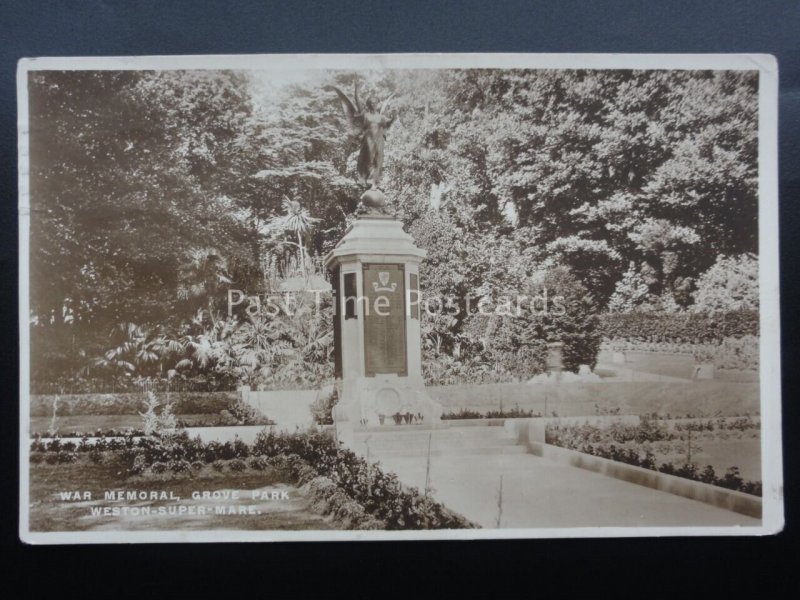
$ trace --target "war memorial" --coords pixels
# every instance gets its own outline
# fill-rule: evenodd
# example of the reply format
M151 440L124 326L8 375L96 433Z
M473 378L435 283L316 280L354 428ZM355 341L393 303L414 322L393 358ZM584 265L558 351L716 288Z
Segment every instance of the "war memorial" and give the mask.
M764 313L759 233L759 78L744 69L632 69L548 69L535 62L492 68L316 68L308 57L302 69L286 61L280 69L52 70L29 64L30 126L24 129L26 211L20 224L30 235L30 297L23 316L31 342L22 398L23 539L60 544L65 539L125 541L293 539L399 539L420 534L450 538L763 533L781 520L774 473L777 438L766 434L778 415L764 394L764 339L775 340Z

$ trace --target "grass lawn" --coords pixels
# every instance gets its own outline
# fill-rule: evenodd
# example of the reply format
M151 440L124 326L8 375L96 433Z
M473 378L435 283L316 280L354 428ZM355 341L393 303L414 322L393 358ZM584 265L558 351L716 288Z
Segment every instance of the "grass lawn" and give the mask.
M735 466L739 468L741 476L747 480L761 480L761 462L760 439L743 439L739 440L700 441L702 450L693 457L694 462L704 466L709 464L713 467L718 476L724 475L728 468Z
M693 444L694 448L690 459L699 469L703 469L710 464L718 477L724 476L727 470L732 467L738 467L742 478L746 480L761 481L761 460L760 437L759 431L750 431L742 432L730 432L728 439L720 439L717 435L713 439L693 437ZM684 448L678 453L675 447L669 453L662 453L657 450L658 442L654 449L657 463L671 462L675 465L683 465L688 457ZM679 447L685 442L679 441L672 445Z
M116 463L93 464L84 456L76 464L32 464L30 470L30 527L32 531L165 530L189 529L266 530L315 530L336 528L335 523L316 513L310 507L311 501L302 490L285 481L278 470L255 471L248 469L242 473L218 472L207 465L192 475L161 474L125 477ZM105 491L170 492L179 499L105 500ZM105 516L91 513L105 507L150 508L151 514ZM218 492L219 498L192 498L193 492ZM80 500L62 500L62 493L80 492ZM233 514L216 514L220 508ZM234 491L240 496L237 500L230 496ZM162 507L163 514L158 513L158 507ZM249 514L239 514L244 509Z

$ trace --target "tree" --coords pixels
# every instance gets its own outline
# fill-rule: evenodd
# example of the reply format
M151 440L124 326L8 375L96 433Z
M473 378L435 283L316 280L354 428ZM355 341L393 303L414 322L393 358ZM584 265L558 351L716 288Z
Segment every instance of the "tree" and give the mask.
M52 378L76 371L84 359L107 351L104 332L121 323L196 336L205 334L187 323L200 307L215 318L225 285L257 293L273 290L297 261L305 272L310 257L324 255L341 238L362 190L353 177L359 144L343 136L337 97L323 89L327 83L385 97L392 93L397 119L388 133L383 188L396 215L428 253L420 281L423 294L457 297L462 309L453 321L432 321L430 335L439 356L459 354L462 365L485 359L480 331L466 315L464 301L521 290L536 273L565 268L587 294L586 304L596 307L620 301L631 261L652 297L648 309L680 310L699 300L691 292L720 256L739 256L757 252L757 75L754 71L466 70L309 73L307 80L264 93L259 74L228 71L35 72L30 75L31 155L31 333L34 377ZM642 282L633 282L628 300L638 303ZM316 354L314 369L326 371L324 352ZM531 369L539 353L531 344ZM532 340L528 331L511 333Z
M609 301L608 306L610 312L631 312L645 303L649 295L649 286L645 283L644 279L636 269L635 263L631 261L627 270L620 281L616 284L614 292Z
M31 73L30 112L34 125L31 135L31 307L33 356L36 363L42 355L40 341L61 349L63 360L33 366L36 373L76 372L81 363L81 353L92 355L103 348L102 332L122 323L176 325L192 314L193 306L180 307L180 268L212 240L225 240L225 260L240 286L253 274L252 265L258 263L249 246L253 237L232 209L232 203L213 186L221 180L213 167L229 166L224 157L241 155L233 150L238 137L244 136L244 81L234 74L163 72L68 71ZM228 182L237 180L236 173L227 173Z
M719 256L714 264L698 278L696 291L694 293L695 302L693 308L694 312L704 312L746 310L758 310L759 304L759 279L758 258L752 254L744 254L736 256Z
M274 220L271 228L284 231L288 229L296 235L298 252L298 262L304 277L307 276L305 249L305 238L311 230L313 224L319 221L319 219L311 217L308 211L298 201L292 200L284 196L282 206L285 214L281 217ZM283 243L292 243L284 241Z
M521 310L516 310L517 302L512 301L512 310L498 310L500 303L496 304L492 314L473 313L467 320L466 329L468 337L480 340L490 360L503 366L516 376L526 378L538 374L544 370L548 342L563 342L563 363L566 370L576 372L583 363L593 368L597 361L601 338L597 328L597 307L587 290L565 266L539 271L525 283L520 296L526 300L520 302Z

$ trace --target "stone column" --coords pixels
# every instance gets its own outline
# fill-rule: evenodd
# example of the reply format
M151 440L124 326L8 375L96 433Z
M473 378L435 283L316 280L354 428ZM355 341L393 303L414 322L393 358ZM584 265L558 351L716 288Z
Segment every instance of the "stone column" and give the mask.
M549 342L547 345L547 359L546 368L548 373L553 373L560 374L563 370L563 342Z
M421 368L421 343L419 293L419 266L426 253L415 245L411 236L403 231L402 223L388 216L366 215L357 219L337 245L325 258L326 267L331 271L334 291L335 313L334 320L336 376L340 381L341 396L333 414L337 425L351 428L394 424L396 414L416 417L413 422L429 424L439 421L443 409L426 394Z

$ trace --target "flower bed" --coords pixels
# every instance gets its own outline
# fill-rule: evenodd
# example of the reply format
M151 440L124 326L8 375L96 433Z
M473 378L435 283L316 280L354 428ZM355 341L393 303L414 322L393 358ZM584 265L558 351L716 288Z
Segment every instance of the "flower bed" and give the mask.
M552 423L547 426L545 438L546 443L592 455L759 496L763 493L761 481L748 481L741 478L738 466L730 466L723 477L718 477L712 465L707 465L702 469L690 459L692 452L699 453L703 441L739 439L748 434L757 436L761 425L750 416L733 419L696 419L674 422L644 419L638 424L616 422L608 426L584 425L561 425ZM687 454L687 460L665 460L672 456L678 456Z
M289 434L263 430L252 445L236 440L224 443L214 442L204 443L198 438L190 439L186 433L135 438L97 440L93 445L84 440L79 443L34 440L31 447L31 462L53 464L76 462L80 453L87 453L93 461L119 460L128 476L140 475L144 472L186 474L204 464L218 470L242 471L262 468L265 464L284 470L297 484L305 486L312 493L319 508L355 528L408 529L434 529L471 528L475 525L414 489L402 486L395 475L385 473L376 465L337 445L329 435L319 432Z
M522 418L542 417L541 413L536 413L532 410L527 410L516 407L509 410L500 409L481 412L467 409L463 409L442 414L441 419L446 420L485 419Z

